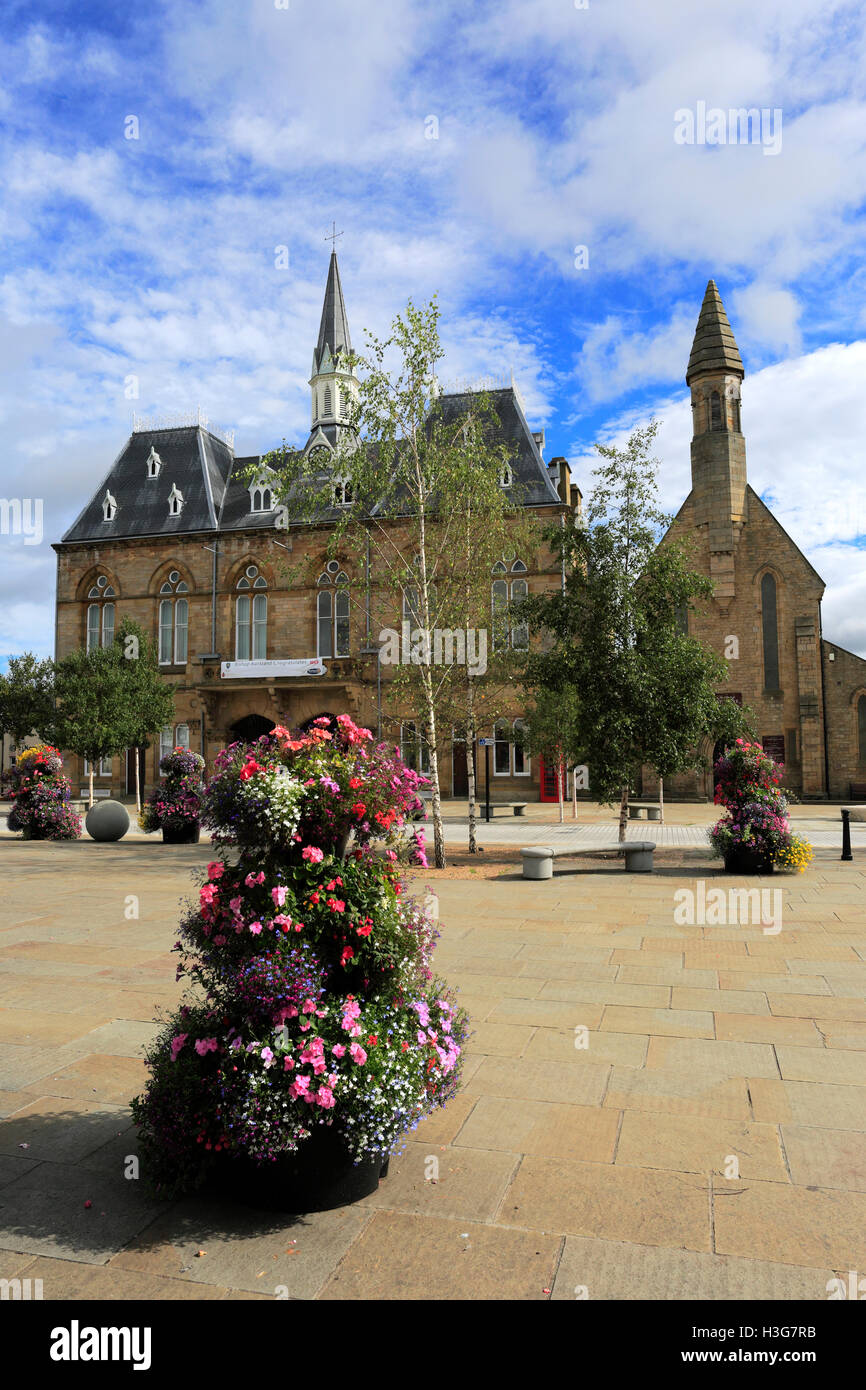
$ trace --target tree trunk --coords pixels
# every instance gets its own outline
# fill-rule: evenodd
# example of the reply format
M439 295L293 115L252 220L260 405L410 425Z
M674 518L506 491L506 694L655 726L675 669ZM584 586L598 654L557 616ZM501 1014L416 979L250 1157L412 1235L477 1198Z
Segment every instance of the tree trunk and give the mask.
M621 798L619 820L619 827L618 838L621 843L626 839L626 826L628 815L628 810L629 790L628 786L623 786L621 793Z
M136 746L134 750L135 770L135 782L136 804L137 811L140 815L141 809L140 767L140 749Z
M421 668L425 708L425 719L430 759L430 777L432 785L432 809L434 837L435 868L446 868L445 850L441 806L435 704L433 696L432 678L429 665Z
M88 809L92 809L94 802L94 769L92 760L91 759L89 774L89 805Z
M466 742L467 775L469 804L469 852L473 854L477 853L477 841L476 837L477 821L475 750L474 691L470 681L468 687L468 710L467 727L465 732Z
M664 824L664 786L663 779L660 775L659 780L659 797L660 819L660 823Z
M573 818L575 821L578 817L577 808L577 781L574 768L572 771L572 802Z
M557 779L559 810L559 822L564 823L564 789L563 785L565 768L564 761L560 756L557 766Z

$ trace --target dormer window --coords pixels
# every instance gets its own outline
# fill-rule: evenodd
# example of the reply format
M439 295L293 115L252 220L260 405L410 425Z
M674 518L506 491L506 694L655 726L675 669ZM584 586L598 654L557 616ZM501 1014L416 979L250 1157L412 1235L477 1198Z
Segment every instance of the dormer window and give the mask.
M103 501L103 520L107 522L115 520L118 509L118 505L116 500L109 490L107 490Z
M183 495L174 483L168 499L170 516L180 516L184 502Z
M513 472L509 463L505 462L502 466L500 472L500 486L503 488L510 488L513 483Z
M275 506L272 489L266 480L259 479L250 489L251 512L271 512Z
M162 459L152 446L146 462L147 476L150 479L159 477L162 466Z

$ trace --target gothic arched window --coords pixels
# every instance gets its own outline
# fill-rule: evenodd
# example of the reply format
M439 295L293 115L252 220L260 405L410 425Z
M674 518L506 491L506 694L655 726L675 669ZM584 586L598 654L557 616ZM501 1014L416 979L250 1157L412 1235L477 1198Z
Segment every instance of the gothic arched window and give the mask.
M330 560L317 581L317 654L319 658L348 657L350 653L349 577L341 568L338 560Z
M109 647L114 638L115 620L114 589L105 575L100 574L88 592L88 599L86 635L86 651L92 651L100 646Z
M761 581L761 601L764 678L764 689L770 691L776 691L780 689L777 608L777 588L774 576L766 572Z
M177 570L171 570L160 588L158 660L161 665L186 665L188 658L188 638L189 604L185 596L190 589Z
M716 391L712 391L710 398L710 427L711 431L720 431L724 429L721 395Z
M248 565L236 586L239 593L236 602L236 627L235 660L265 660L267 656L267 595L262 591L267 589L267 582L255 564Z

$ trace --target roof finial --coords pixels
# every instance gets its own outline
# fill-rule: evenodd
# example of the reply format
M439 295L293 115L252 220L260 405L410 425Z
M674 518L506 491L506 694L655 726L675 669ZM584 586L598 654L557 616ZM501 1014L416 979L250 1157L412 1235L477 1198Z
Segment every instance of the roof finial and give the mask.
M336 247L336 240L344 234L344 232L336 233L336 226L335 222L332 222L332 235L326 235L325 240L330 240L332 243L332 255L335 251Z

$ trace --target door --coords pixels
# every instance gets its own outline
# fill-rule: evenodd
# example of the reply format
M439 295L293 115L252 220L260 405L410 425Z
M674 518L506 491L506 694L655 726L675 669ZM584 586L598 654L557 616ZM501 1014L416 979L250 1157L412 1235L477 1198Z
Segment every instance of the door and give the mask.
M540 801L545 802L559 802L559 791L557 783L557 769L556 764L539 757L540 773ZM563 778L563 799L568 799L569 794L568 777L566 773Z
M452 741L452 795L456 798L468 798L468 776L467 753L465 740L454 737Z
M127 796L134 797L136 792L135 769L135 761L136 749L128 748L126 756L126 777L125 784ZM139 785L142 796L144 795L145 779L145 748L141 747L137 750L139 758Z

